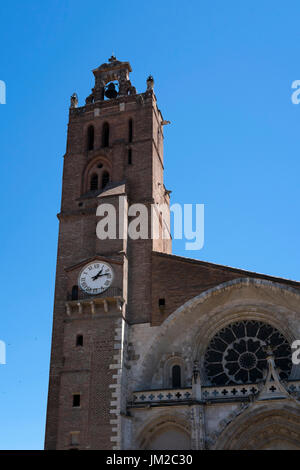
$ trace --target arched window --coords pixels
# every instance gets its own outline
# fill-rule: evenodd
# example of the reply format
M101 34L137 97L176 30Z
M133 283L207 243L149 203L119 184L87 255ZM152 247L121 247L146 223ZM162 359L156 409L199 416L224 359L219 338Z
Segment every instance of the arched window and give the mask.
M71 298L73 300L78 300L78 287L79 286L75 285L72 287L72 291Z
M94 148L94 128L92 125L88 127L87 134L87 149L89 150L93 150Z
M128 164L131 165L132 163L132 149L128 149Z
M98 188L98 176L97 174L93 174L91 178L90 184L90 188L91 192L93 190L97 190Z
M178 365L174 365L172 368L172 388L180 388L181 386L181 367Z
M131 118L128 123L128 140L130 144L132 142L133 134L133 121Z
M103 125L102 132L102 146L104 147L108 147L109 145L109 125L106 121Z
M102 189L104 189L108 183L109 181L109 173L106 171L104 171L102 175Z
M77 334L76 341L76 346L78 347L83 346L83 335L79 334L78 336Z

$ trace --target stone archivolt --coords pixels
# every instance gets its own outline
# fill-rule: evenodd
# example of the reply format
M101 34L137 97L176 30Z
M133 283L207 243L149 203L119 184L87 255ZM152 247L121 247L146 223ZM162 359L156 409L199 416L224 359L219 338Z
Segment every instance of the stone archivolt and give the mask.
M270 403L262 405L255 404L230 423L224 430L213 447L215 449L245 450L249 449L256 450L270 448L272 447L272 442L281 443L286 447L296 448L300 450L300 408L299 404L287 404L270 402Z
M232 323L258 326L262 329L266 323L268 332L263 339L262 343L271 338L275 339L275 350L297 338L297 313L300 293L296 290L273 282L250 279L242 279L225 283L194 298L172 314L143 344L143 348L137 352L133 375L137 386L128 405L129 412L134 416L142 416L148 422L144 426L138 419L135 424L134 441L138 447L151 445L151 440L163 429L165 421L164 411L168 405L168 426L172 428L170 416L174 419L174 427L179 412L183 413L190 408L191 412L185 419L190 423L189 430L192 448L237 449L284 448L300 448L300 404L296 399L300 392L300 374L296 366L285 371L289 376L284 383L278 374L275 378L268 371L267 362L271 368L268 357L264 358L265 366L263 379L229 384L220 386L211 384L204 368L205 353L215 335ZM166 390L166 366L173 363L172 358L179 363L186 362L185 370L191 372L196 359L199 363L201 398L196 400L191 378L187 376L184 389L174 390ZM276 366L276 353L271 362ZM138 334L133 342L138 343ZM296 398L291 392L296 390ZM191 416L198 416L197 421ZM197 427L201 426L201 433Z
M276 329L283 335L290 345L300 335L299 326L296 320L299 303L300 292L273 282L246 278L225 283L205 292L186 303L167 318L143 346L138 364L139 372L137 378L140 390L151 388L152 378L155 373L155 369L164 354L171 354L173 350L180 351L185 355L189 350L191 365L195 359L199 360L202 384L208 383L204 365L204 358L209 344L214 336L223 328L236 321L251 320L264 322Z
M169 429L178 430L190 437L190 425L188 420L181 416L175 413L165 414L154 419L151 418L149 422L144 425L143 430L138 437L138 448L144 449L148 448L154 436L164 431L168 431Z

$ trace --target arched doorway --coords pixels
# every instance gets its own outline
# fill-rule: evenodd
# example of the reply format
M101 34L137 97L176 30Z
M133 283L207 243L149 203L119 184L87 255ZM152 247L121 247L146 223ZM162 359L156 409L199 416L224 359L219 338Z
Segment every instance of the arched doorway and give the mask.
M191 450L191 439L189 426L184 417L168 415L163 415L153 419L139 432L137 439L137 448L147 450Z
M149 440L145 449L148 450L189 450L191 447L190 441L190 437L187 432L179 427L172 425L169 426L165 426L158 430L153 434Z
M250 410L245 412L233 421L221 434L214 447L215 449L226 450L286 450L295 449L300 450L300 408L299 404L285 403L283 399L281 402L266 404L254 405Z

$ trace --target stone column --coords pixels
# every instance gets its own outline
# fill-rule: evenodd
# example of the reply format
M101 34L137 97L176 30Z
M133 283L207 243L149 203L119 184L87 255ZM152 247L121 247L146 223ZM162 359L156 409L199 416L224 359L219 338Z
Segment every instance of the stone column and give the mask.
M191 446L192 450L205 450L205 436L204 413L204 408L202 404L194 404L191 408Z
M192 395L194 404L191 408L191 438L192 450L201 450L205 449L205 433L204 412L204 408L201 402L202 397L201 388L200 372L199 367L198 361L194 361L193 369L192 384Z

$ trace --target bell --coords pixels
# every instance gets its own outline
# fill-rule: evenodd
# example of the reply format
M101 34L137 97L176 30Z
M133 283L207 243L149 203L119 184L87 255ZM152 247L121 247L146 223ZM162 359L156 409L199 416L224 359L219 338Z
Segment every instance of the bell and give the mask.
M113 99L117 97L118 93L116 89L115 88L115 84L111 82L111 84L110 82L106 88L105 92L105 96L109 99Z

